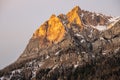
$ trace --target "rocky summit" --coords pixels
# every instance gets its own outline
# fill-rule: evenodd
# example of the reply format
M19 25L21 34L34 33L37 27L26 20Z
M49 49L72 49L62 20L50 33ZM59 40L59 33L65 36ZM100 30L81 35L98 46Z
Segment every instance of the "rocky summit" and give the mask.
M26 48L20 56L15 62L1 70L0 71L0 80L120 80L120 17L117 17L107 16L100 13L91 12L83 10L81 10L79 6L76 6L70 11L66 14L61 14L57 16L53 14L53 15L34 32Z

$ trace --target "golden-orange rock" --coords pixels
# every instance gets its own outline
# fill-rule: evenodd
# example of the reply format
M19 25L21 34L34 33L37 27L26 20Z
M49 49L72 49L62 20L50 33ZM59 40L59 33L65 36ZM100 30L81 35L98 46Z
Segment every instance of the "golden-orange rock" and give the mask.
M33 36L35 38L39 37L42 38L46 38L48 41L56 43L62 40L65 34L65 29L63 24L59 18L57 16L53 15L52 15L49 20L42 25L41 25L39 29L36 30Z
M63 39L63 38L65 34L65 30L64 26L60 20L59 18L54 15L52 15L48 22L47 36L47 38L48 40L56 43L57 42L58 42Z
M80 9L77 5L75 8L74 8L69 12L67 14L68 21L71 23L75 23L79 25L80 25L81 29L83 27L82 24L81 19L79 15L81 10Z
M47 27L47 22L46 22L38 28L35 32L33 36L34 38L39 37L45 37L47 32L46 33L47 30L46 25Z

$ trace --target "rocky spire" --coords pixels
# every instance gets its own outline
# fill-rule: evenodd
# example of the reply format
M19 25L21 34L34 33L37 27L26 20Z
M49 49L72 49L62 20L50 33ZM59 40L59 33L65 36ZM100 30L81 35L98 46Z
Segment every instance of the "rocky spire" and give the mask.
M39 29L37 29L33 36L34 38L38 37L42 38L46 38L48 41L56 43L60 41L61 41L65 34L65 29L62 22L61 21L56 15L52 15L49 20L42 25L41 25Z
M80 15L81 13L81 8L80 10L79 6L74 7L69 13L68 11L67 15L68 21L71 23L78 24L82 29L83 27Z

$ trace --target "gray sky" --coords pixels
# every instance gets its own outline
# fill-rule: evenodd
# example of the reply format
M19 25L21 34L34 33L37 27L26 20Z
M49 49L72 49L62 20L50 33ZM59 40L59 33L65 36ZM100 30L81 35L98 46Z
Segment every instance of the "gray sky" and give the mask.
M71 10L73 7L77 5L81 7L81 9L88 10L94 12L102 13L107 15L116 16L120 16L120 10L119 3L120 5L120 0L0 0L0 69L13 62L18 58L25 48L34 31L45 21L49 19L49 18L52 14L56 14L57 15L61 13L65 13L64 14Z

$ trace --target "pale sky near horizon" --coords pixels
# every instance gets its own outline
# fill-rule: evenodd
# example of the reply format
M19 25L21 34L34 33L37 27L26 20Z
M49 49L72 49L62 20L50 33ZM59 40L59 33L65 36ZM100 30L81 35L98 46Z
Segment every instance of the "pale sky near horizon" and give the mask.
M106 15L116 16L120 16L120 0L0 0L0 69L10 64L16 60L24 50L27 45L27 44L33 33L39 26L47 20L48 20L51 15L54 14L58 15L62 13L65 14L69 11L75 6L77 5L80 6L81 9L88 10L93 12L102 13Z

